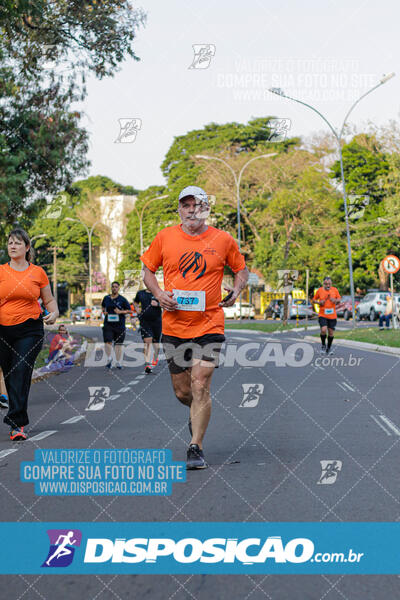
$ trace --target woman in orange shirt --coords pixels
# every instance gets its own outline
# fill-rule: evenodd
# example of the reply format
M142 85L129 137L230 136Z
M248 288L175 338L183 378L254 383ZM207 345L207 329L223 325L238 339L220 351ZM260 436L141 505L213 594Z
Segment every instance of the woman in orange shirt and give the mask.
M53 324L58 316L58 306L52 294L47 275L42 268L31 263L32 253L29 236L22 228L16 228L10 232L8 239L9 262L0 266L0 365L3 371L9 400L9 410L3 421L11 427L10 440L24 440L28 438L23 428L29 423L27 407L33 367L42 346L44 334L43 321L47 324ZM43 318L38 300L40 296L48 314Z

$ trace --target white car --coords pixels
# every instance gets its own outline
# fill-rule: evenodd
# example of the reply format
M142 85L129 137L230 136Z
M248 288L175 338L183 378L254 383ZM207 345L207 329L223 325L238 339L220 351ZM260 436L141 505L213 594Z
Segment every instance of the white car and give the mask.
M249 303L245 302L241 302L241 311L240 308L240 302L236 302L233 306L229 307L225 307L223 308L225 315L225 319L239 319L241 313L242 318L251 319L255 319L255 311L254 306Z
M102 312L102 307L98 305L93 305L91 314L92 318L97 319L101 319L103 313Z
M386 298L389 292L370 292L360 300L360 302L357 308L357 316L358 320L365 319L369 319L370 321L374 321L378 318L380 314L384 313L386 308L387 303Z

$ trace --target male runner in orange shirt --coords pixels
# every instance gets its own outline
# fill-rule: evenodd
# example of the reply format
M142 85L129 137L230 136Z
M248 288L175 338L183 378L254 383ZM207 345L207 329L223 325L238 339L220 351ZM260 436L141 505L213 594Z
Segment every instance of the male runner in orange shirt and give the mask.
M318 289L314 296L313 301L320 306L319 317L319 322L321 329L320 335L322 344L321 353L333 354L331 348L334 337L334 332L337 322L336 305L340 300L341 297L336 287L332 287L332 282L330 277L325 277L323 281L323 286ZM326 335L328 329L328 342L326 347Z
M224 306L231 306L247 283L248 271L234 239L227 233L207 225L206 220L210 213L208 195L198 186L188 186L180 192L178 211L182 224L163 229L157 235L149 248L141 257L144 267L144 283L164 310L162 320L162 340L176 397L184 404L190 407L189 427L192 437L187 453L187 469L197 469L207 467L202 448L202 443L209 421L211 413L210 384L214 368L218 366L219 353L224 339ZM225 264L230 266L235 275L232 295L221 302L221 286ZM159 266L163 267L165 292L160 289L155 274Z

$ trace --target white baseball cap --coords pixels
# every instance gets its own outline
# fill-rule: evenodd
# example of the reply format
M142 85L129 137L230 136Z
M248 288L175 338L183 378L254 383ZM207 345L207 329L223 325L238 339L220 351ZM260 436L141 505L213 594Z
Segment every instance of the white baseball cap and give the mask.
M180 192L179 197L179 201L186 197L191 196L192 196L196 199L207 204L209 204L208 196L206 192L201 188L197 186L187 186Z

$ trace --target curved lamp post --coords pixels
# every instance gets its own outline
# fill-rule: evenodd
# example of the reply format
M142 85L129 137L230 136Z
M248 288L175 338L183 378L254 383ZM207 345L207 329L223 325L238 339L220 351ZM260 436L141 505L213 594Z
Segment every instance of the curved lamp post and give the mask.
M355 327L355 304L354 285L352 259L351 243L350 236L348 210L346 188L344 175L342 151L342 139L346 123L349 116L357 104L366 96L395 76L395 72L382 76L379 82L355 101L348 111L342 124L340 131L336 130L322 113L312 106L305 102L287 95L279 88L270 88L270 92L283 97L303 105L310 109L319 115L328 126L334 136L338 146L340 162L342 188L342 192L344 203L346 231L350 282L350 287L352 303L352 311L353 327Z

